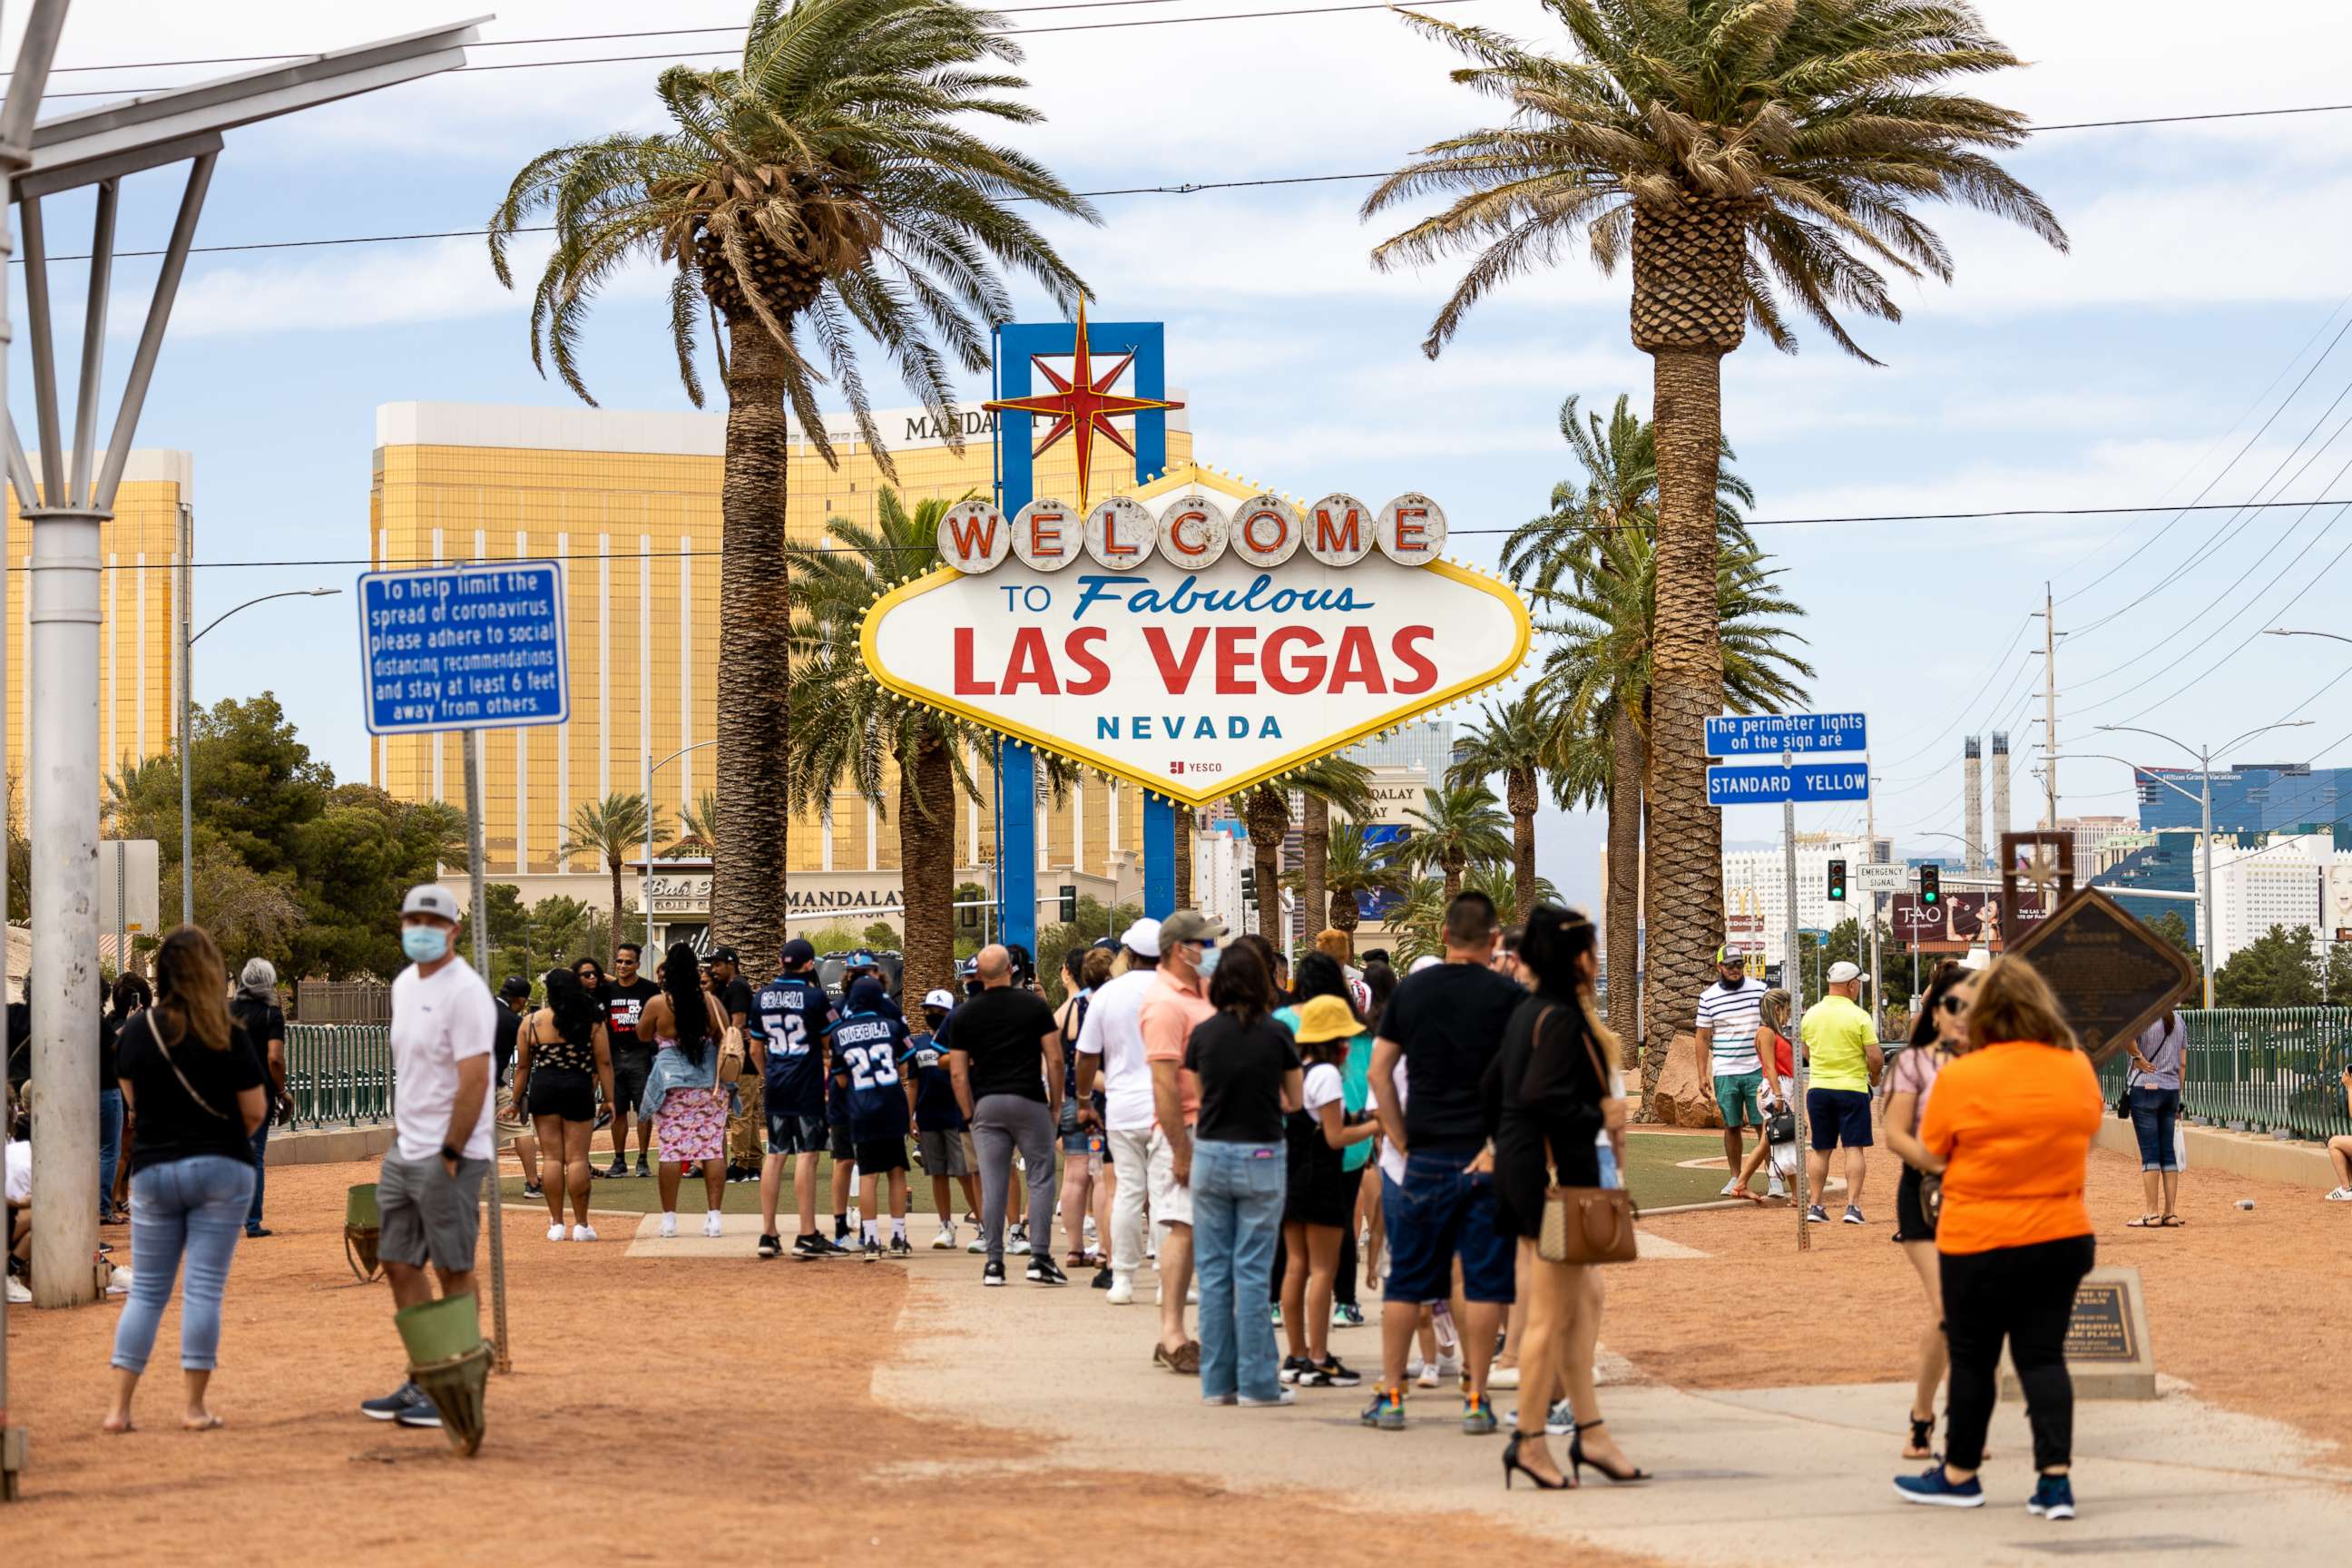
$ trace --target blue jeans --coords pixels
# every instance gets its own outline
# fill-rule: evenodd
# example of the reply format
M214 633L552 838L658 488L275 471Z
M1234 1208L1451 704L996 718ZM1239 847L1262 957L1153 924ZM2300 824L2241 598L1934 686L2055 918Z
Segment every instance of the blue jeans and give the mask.
M184 1251L188 1277L182 1302L181 1365L189 1371L215 1368L221 1325L221 1302L231 1260L254 1184L254 1167L227 1156L206 1153L135 1172L131 1183L133 1265L131 1288L118 1325L110 1365L139 1373L144 1370Z
M1279 1398L1278 1357L1267 1304L1275 1250L1279 1241L1286 1180L1286 1146L1201 1141L1193 1145L1191 1187L1193 1209L1194 1264L1200 1296L1200 1377L1203 1398L1242 1397L1269 1401Z
M98 1197L98 1210L102 1220L111 1212L111 1199L121 1151L121 1143L123 1122L123 1101L120 1089L106 1089L100 1092L100 1178Z
M262 1223L264 1194L266 1184L266 1151L270 1127L269 1120L265 1119L263 1125L252 1134L250 1140L255 1157L253 1190L249 1208L244 1220L247 1230L258 1229Z
M2175 1129L2180 1103L2179 1090L2134 1086L2128 1091L2130 1114L2145 1172L2170 1172L2179 1170Z
M1433 1152L1409 1151L1403 1184L1383 1177L1382 1198L1391 1267L1383 1289L1383 1300L1419 1303L1444 1300L1452 1295L1455 1261L1461 1265L1464 1297L1467 1301L1509 1305L1515 1295L1516 1238L1497 1231L1492 1175L1468 1173L1475 1149Z

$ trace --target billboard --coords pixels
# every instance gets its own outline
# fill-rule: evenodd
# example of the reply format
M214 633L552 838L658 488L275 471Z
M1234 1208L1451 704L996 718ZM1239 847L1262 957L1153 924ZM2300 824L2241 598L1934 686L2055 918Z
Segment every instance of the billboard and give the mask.
M1922 906L1916 892L1899 892L1889 899L1889 918L1895 941L1925 952L1963 952L1979 945L1998 952L2003 945L1999 892L1992 890L1946 890L1936 906ZM2021 923L2031 924L2046 917L2047 907L2042 891L2020 889L2018 914Z
M1098 499L1084 509L1041 498L1008 516L987 501L961 502L941 520L938 543L945 565L884 595L868 609L860 637L866 666L885 687L1038 748L1198 807L1501 680L1517 668L1532 636L1528 608L1501 581L1441 559L1446 522L1435 501L1410 491L1380 507L1338 493L1304 506L1190 467L1128 495Z

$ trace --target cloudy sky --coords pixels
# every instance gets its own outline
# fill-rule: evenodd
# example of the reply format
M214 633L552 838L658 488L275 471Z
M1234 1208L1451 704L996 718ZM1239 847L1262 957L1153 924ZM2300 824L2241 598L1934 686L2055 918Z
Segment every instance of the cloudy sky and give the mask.
M2061 748L2178 762L2161 742L2085 732L2125 721L2216 743L2281 717L2314 721L2232 752L2242 760L2352 760L2351 647L2260 637L2272 625L2336 626L2352 535L2338 509L2063 516L2060 509L2352 497L2352 441L2341 442L2352 345L2335 343L2352 307L2352 113L2168 125L2050 131L2009 160L2055 207L2074 240L2065 256L1972 215L1937 219L1958 260L1956 284L1904 288L1905 322L1859 333L1885 368L1853 363L1815 334L1794 358L1751 341L1725 368L1725 422L1766 520L2032 509L2000 521L1799 524L1761 531L1809 615L1817 705L1871 716L1880 827L1923 853L1959 828L1959 737L2003 727L2014 735L2020 819L2039 793L2041 592L2055 585ZM1356 217L1365 183L1102 197L1105 225L1054 232L1108 312L1169 321L1171 378L1189 387L1200 457L1295 493L1432 491L1458 533L1525 520L1568 469L1555 422L1561 397L1648 399L1647 363L1627 342L1624 278L1601 279L1577 258L1488 300L1437 363L1417 349L1449 274L1376 275L1366 252L1389 229ZM194 452L201 557L269 560L363 555L373 409L389 400L568 403L530 367L524 300L496 285L478 237L196 257L139 437ZM1492 112L1444 80L1450 57L1384 12L1180 23L1252 7L1228 0L1136 0L1122 7L1018 7L1027 43L1032 98L1050 118L1021 139L1082 191L1374 171ZM649 87L665 59L740 43L740 0L517 2L481 26L486 39L544 39L667 26L710 31L478 48L478 66L639 54L655 58L457 74L231 134L200 244L478 229L521 162L556 142L661 123ZM2273 0L2220 27L2182 0L2002 0L1983 10L2030 66L1986 89L2043 124L2330 104L2352 22L2335 5ZM258 0L213 6L79 0L58 57L58 94L173 85L239 68L145 63L325 49L458 18L460 7L369 0L331 7ZM366 776L348 600L255 611L203 645L198 700L272 689L339 775ZM586 342L590 384L608 407L684 407L651 274L618 284ZM1553 813L1544 822L1545 870L1572 896L1591 897L1598 820ZM348 579L344 567L200 573L198 618L268 590ZM2064 812L2130 811L2125 767L2085 758L2061 767ZM125 186L124 247L161 244L177 189L154 174ZM1444 11L1561 47L1559 29L1532 0L1460 0ZM121 265L113 331L134 332L153 263ZM1746 807L1727 826L1735 840L1769 837L1778 813ZM1810 811L1801 826L1860 828L1860 808ZM70 209L51 216L53 236L84 227Z

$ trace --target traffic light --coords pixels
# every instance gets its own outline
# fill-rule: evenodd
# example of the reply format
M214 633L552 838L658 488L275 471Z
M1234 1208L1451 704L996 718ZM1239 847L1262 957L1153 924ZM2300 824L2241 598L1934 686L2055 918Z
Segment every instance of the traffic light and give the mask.
M1924 866L1919 868L1919 903L1924 908L1933 909L1940 907L1939 867Z
M1241 870L1241 886L1243 900L1246 906L1255 907L1257 900L1255 867L1244 866Z
M1827 898L1833 902L1843 902L1846 898L1846 882L1847 862L1842 858L1832 858L1828 863L1828 877Z
M1076 920L1077 888L1072 884L1063 884L1058 887L1058 920L1065 924L1073 923Z

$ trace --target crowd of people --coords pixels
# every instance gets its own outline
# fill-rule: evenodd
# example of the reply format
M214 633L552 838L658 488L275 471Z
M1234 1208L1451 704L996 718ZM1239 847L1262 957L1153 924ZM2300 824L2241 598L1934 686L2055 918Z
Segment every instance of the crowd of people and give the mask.
M731 952L674 944L643 979L638 947L623 944L610 977L590 959L490 992L455 950L456 899L428 884L404 900L402 941L410 963L392 986L395 1139L381 1168L379 1253L397 1307L472 1293L482 1184L511 1138L554 1242L593 1242L591 1178L625 1176L633 1122L640 1176L658 1168L662 1237L675 1237L685 1180L699 1175L712 1238L730 1176L761 1183L761 1258L906 1258L912 1142L940 1228L930 1247L980 1256L979 1284L1064 1286L1087 1270L1107 1307L1137 1305L1156 1286L1149 1355L1213 1406L1282 1407L1308 1392L1372 1385L1360 1423L1387 1432L1407 1426L1407 1389L1458 1381L1463 1433L1513 1432L1501 1455L1506 1479L1570 1488L1587 1467L1619 1483L1648 1479L1607 1431L1593 1378L1607 1258L1559 1242L1561 1205L1622 1186L1626 1115L1617 1042L1595 1010L1599 933L1584 915L1548 904L1507 934L1484 894L1463 892L1444 910L1442 952L1396 970L1328 931L1288 973L1266 941L1187 909L1068 954L1062 1006L1049 1007L1018 949L983 947L961 993L933 989L908 1016L873 963L852 963L837 994L821 983L809 942L784 942L774 977L754 984ZM1925 1295L1906 1458L1935 1461L1895 1485L1908 1502L1979 1506L1985 1435L2004 1348L2027 1394L2041 1516L2071 1518L2072 1393L2063 1347L2076 1288L2096 1258L2084 1188L2088 1146L2108 1107L2052 992L2021 959L1941 965L1891 1071L1844 963L1790 1041L1788 1000L1723 955L1696 1015L1737 1197L1770 1157L1772 1184L1822 1224L1832 1154L1845 1151L1843 1222L1859 1226L1874 1127L1899 1161L1895 1226ZM127 1182L135 1261L115 1340L109 1431L124 1432L165 1304L183 1270L183 1426L206 1430L226 1284L237 1241L261 1236L268 1125L287 1090L286 1024L268 963L247 963L234 985L210 937L182 927L156 952L153 988L130 974L110 993L101 1109L110 1132L98 1201L112 1220ZM2186 1030L2168 1012L2131 1044L2125 1114L2141 1148L2147 1229L2178 1227L2179 1084ZM15 1114L6 1162L10 1253L22 1256L30 1166ZM1331 1331L1366 1322L1359 1291L1380 1288L1378 1368L1349 1366ZM439 1426L434 1402L407 1381L362 1413L410 1426ZM1788 1132L1799 1041L1810 1070L1805 1159ZM788 1174L798 1214L789 1246L777 1221ZM592 1143L609 1115L612 1163L598 1171ZM2330 1148L2352 1191L2352 1140ZM1937 1391L1948 1386L1943 1445L1935 1443Z

